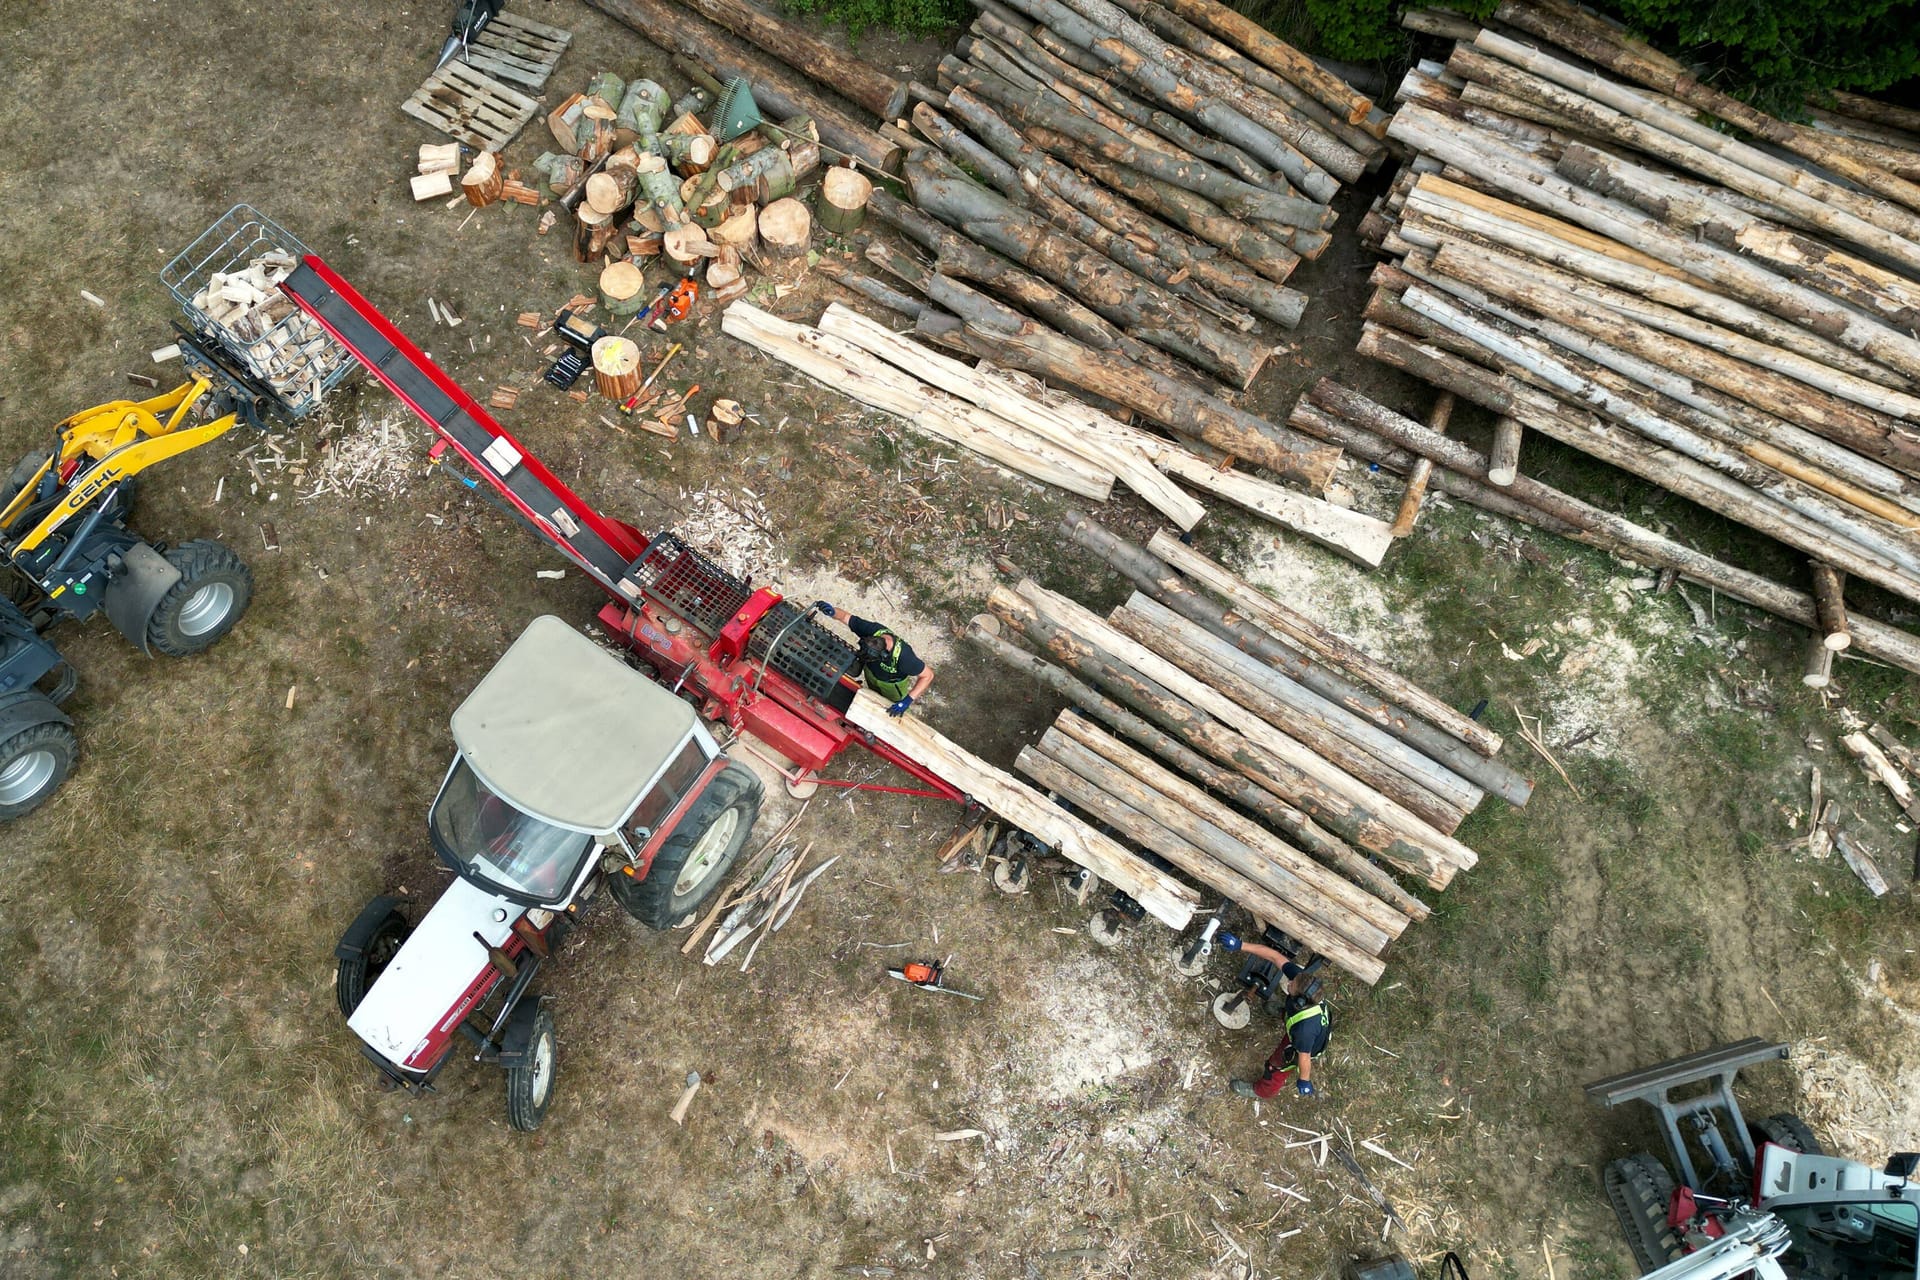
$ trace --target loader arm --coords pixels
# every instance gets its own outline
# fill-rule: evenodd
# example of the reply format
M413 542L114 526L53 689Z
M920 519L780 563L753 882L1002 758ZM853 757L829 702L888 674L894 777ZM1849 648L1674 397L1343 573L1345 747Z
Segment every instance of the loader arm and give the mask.
M65 483L60 500L7 548L14 558L29 554L115 484L136 475L148 467L220 438L237 423L231 412L199 426L184 427L189 412L211 388L207 379L197 378L161 396L142 401L113 401L72 416L59 424L60 447L0 512L0 533L10 530L35 503L34 492L51 466L77 468Z

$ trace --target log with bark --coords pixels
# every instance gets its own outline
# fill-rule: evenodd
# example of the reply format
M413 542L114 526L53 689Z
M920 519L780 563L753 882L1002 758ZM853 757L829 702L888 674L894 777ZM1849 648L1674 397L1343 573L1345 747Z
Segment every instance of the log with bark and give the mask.
M1429 483L1432 467L1431 461L1420 457L1407 474L1403 493L1390 529L1390 535L1395 538L1408 537L1414 530ZM1456 398L1450 393L1442 391L1437 397L1427 417L1427 426L1438 434L1445 435L1449 425Z
M1433 483L1441 490L1483 508L1652 566L1673 569L1684 577L1811 629L1818 626L1812 597L1716 559L1523 475L1507 491L1485 484L1486 458L1462 443L1446 438L1340 385L1322 379L1289 419L1298 428L1393 469L1407 470L1415 456L1426 456L1436 463ZM1363 334L1362 351L1430 381L1452 377L1440 351L1377 326ZM1849 620L1855 648L1864 654L1920 674L1920 637L1857 614Z
M916 205L979 243L999 252L1073 293L1105 318L1140 339L1211 372L1236 389L1250 385L1272 350L1226 329L1188 303L964 177L928 154L910 158L904 168Z
M996 587L987 601L991 613L1053 661L1151 723L1293 805L1338 836L1441 889L1462 866L1456 854L1415 833L1405 832L1364 804L1354 802L1285 760L1280 759L1223 721L1111 655L1094 642L1044 616L1027 597L1004 587Z
M1263 594L1171 536L1156 535L1153 554L1116 537L1078 511L1063 518L1063 532L1115 568L1147 596L1213 633L1339 709L1513 804L1524 805L1531 794L1531 783L1489 757L1501 740L1305 617ZM1229 610L1187 585L1162 554L1235 606ZM1433 724L1408 711L1403 703L1413 703L1432 713ZM1373 692L1359 686L1358 679L1375 685ZM1459 728L1460 737L1435 724Z
M586 0L592 6L651 41L708 68L718 77L750 81L758 105L780 118L808 115L817 123L821 142L844 156L852 157L882 172L894 172L902 158L897 147L884 141L868 126L824 100L795 77L769 65L765 59L744 55L718 30L681 7L664 0Z
M859 229L865 217L866 207L873 190L872 181L851 167L836 166L827 170L822 182L817 220L826 231L839 236L850 236Z
M1399 886L1388 873L1356 852L1351 846L1269 790L1262 789L1238 771L1211 760L1067 672L986 629L977 619L967 630L968 639L1009 666L1024 673L1127 740L1148 751L1180 773L1265 820L1300 849L1413 920L1425 918L1431 912L1425 903ZM1064 713L1056 723L1067 728L1070 713Z
M885 122L899 116L907 100L906 84L888 75L869 60L853 56L812 35L809 31L740 0L683 0L687 6L823 86L856 103Z
M1815 560L1811 566L1816 618L1819 624L1817 632L1822 647L1836 652L1847 649L1853 643L1844 597L1844 575L1830 565Z
M1196 438L1235 457L1299 481L1317 493L1330 481L1339 453L1308 442L1207 393L1146 367L1100 359L1086 348L881 244L870 245L867 258L935 301L945 312L923 314L916 329L936 340L940 333L963 325L1004 363L1041 377L1051 377L1120 403L1179 433ZM879 191L871 207L888 218Z
M992 150L991 159L1003 166L1007 192L1029 190L1029 174L1107 231L1161 262L1174 274L1184 273L1221 295L1291 329L1304 311L1305 296L1263 278L1249 267L1217 252L1146 214L1030 143L994 110L961 88L949 95L949 106ZM924 116L936 130L942 118L924 106L916 110L916 123Z
M758 216L757 231L761 253L776 261L803 259L811 244L812 216L804 203L789 196L772 202L761 209Z

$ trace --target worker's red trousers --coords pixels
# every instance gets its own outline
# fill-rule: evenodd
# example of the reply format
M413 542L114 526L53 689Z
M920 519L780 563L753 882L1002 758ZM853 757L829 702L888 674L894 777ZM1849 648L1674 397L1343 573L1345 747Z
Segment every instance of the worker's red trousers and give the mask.
M1295 1071L1296 1056L1290 1037L1285 1035L1270 1055L1265 1065L1265 1073L1254 1085L1256 1095L1261 1098L1272 1098L1278 1095L1288 1086Z

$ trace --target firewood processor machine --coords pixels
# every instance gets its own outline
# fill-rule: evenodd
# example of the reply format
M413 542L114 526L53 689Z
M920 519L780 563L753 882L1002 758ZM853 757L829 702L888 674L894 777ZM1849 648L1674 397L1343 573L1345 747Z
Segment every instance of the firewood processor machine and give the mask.
M485 482L532 531L591 577L612 597L597 613L602 626L648 665L663 684L694 703L702 716L770 748L786 761L770 760L797 796L821 785L965 801L966 796L927 767L863 733L844 717L859 687L857 653L803 607L726 572L670 531L647 536L633 526L595 510L557 478L356 290L313 253L304 253L279 288L323 327L347 354L402 400L438 436L428 455L439 463L451 452ZM857 743L902 771L918 786L822 778L819 772L838 754Z

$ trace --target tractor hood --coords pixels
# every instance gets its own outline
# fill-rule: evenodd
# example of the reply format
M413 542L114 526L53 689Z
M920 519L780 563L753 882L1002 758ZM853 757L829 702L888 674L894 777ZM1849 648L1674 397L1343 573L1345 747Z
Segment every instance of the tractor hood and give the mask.
M461 1021L488 990L488 978L495 976L486 950L476 933L492 946L502 946L525 908L457 877L384 969L348 1020L350 1029L382 1057L413 1075L423 1075L432 1068Z
M543 615L533 621L451 717L451 732L462 757L495 793L526 812L550 823L592 834L613 832L633 809L649 783L691 733L697 719L692 708L558 618Z

